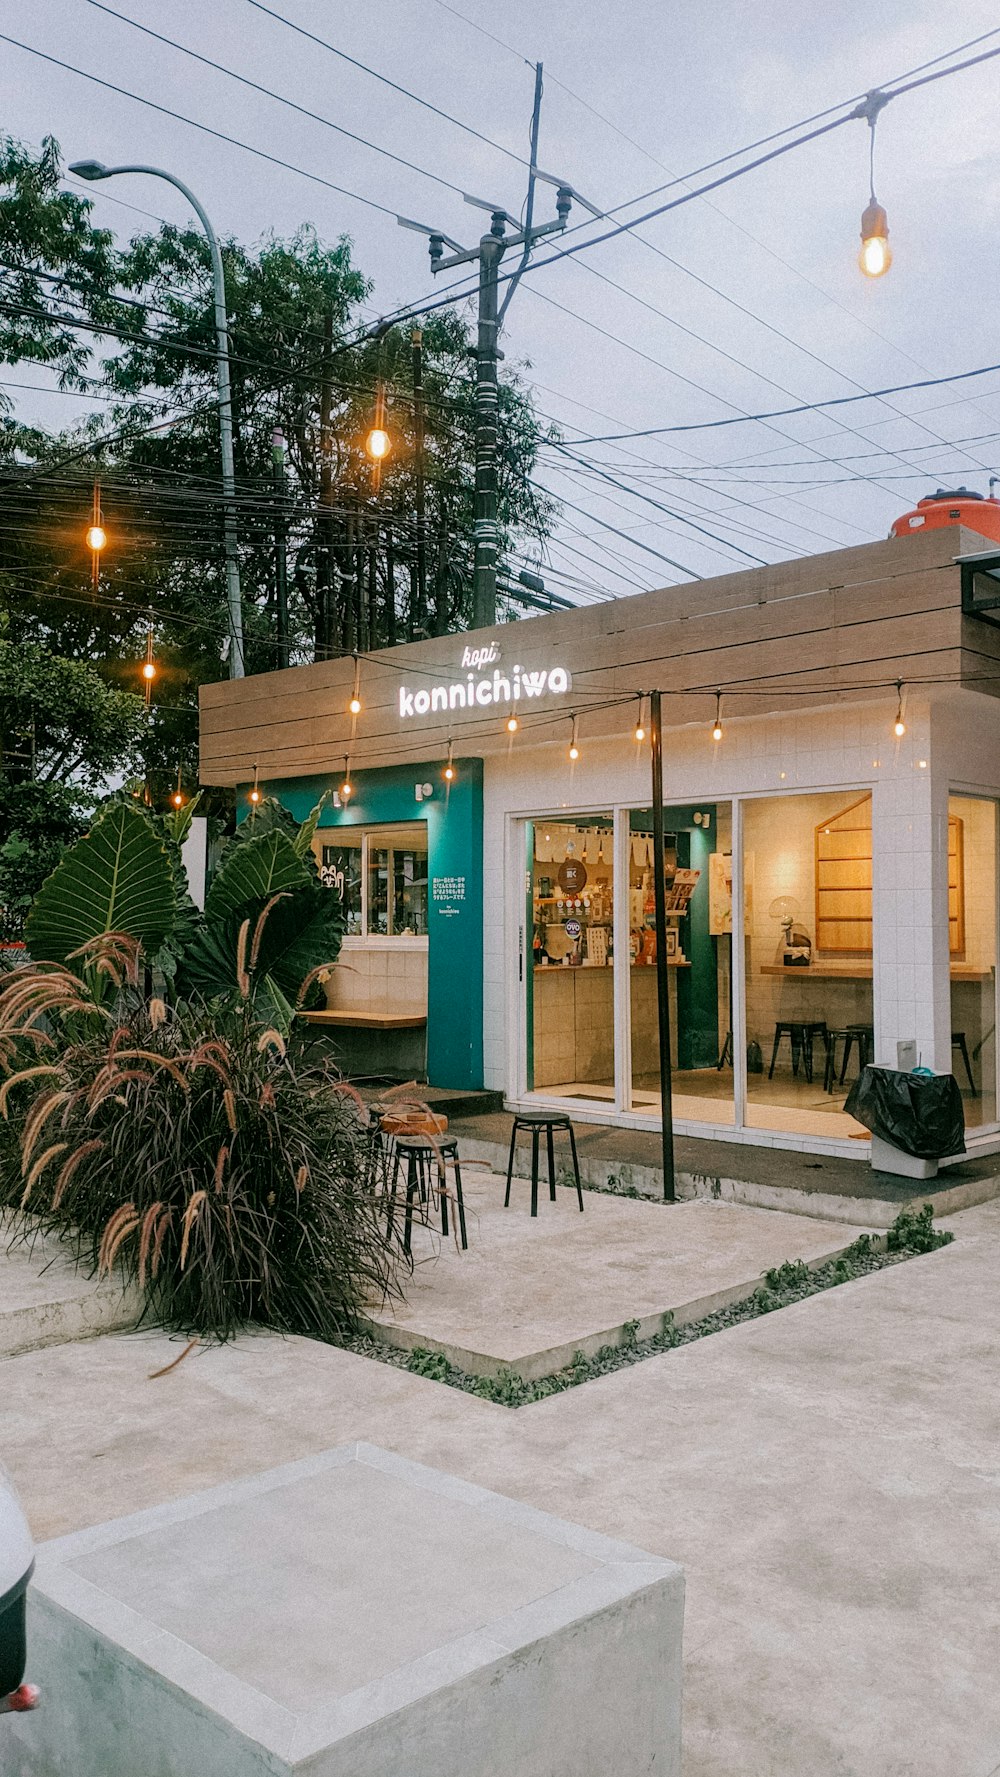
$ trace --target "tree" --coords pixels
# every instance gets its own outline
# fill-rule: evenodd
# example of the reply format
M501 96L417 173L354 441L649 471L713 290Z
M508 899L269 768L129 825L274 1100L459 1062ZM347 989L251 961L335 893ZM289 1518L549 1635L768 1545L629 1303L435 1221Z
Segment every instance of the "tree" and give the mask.
M0 941L20 939L25 914L42 881L56 865L65 848L84 831L98 791L115 775L127 774L139 767L146 716L140 698L109 686L92 666L53 656L42 644L0 640Z

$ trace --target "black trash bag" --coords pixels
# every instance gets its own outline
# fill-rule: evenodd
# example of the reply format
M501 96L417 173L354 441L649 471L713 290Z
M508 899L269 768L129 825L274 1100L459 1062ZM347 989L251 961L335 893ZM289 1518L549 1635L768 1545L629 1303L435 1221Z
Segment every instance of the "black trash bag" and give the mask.
M915 1158L933 1160L965 1152L964 1110L959 1086L952 1075L923 1076L867 1065L853 1085L843 1109L880 1138Z

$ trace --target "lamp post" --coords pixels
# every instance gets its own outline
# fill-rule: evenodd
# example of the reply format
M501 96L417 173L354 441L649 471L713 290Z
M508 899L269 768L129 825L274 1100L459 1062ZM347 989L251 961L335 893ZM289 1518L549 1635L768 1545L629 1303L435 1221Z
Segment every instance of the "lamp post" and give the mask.
M172 184L184 196L201 223L209 244L213 276L217 356L218 394L223 500L223 521L229 636L229 667L231 679L244 677L243 632L235 512L235 489L228 328L224 271L217 235L202 205L183 181L165 170L150 165L132 164L111 167L90 159L72 164L68 171L87 181L99 181L123 174L143 174L160 178Z

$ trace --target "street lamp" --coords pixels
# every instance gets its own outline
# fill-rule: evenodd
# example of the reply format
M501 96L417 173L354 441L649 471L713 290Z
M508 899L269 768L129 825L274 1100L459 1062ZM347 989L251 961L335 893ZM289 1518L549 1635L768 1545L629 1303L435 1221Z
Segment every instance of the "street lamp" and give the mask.
M208 241L212 263L217 351L218 396L224 513L223 518L230 648L229 655L230 678L244 677L243 632L235 514L235 490L228 329L224 270L217 237L205 210L185 183L169 172L149 165L131 164L109 167L94 159L71 164L68 171L87 181L100 181L124 174L142 174L158 177L170 183L181 192L199 219Z

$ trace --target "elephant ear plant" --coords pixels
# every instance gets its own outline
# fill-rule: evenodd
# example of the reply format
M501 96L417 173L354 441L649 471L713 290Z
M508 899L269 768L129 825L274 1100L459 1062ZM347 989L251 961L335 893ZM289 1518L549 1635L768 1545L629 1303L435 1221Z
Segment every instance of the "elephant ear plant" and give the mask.
M0 977L0 1205L24 1230L61 1233L98 1269L123 1271L144 1293L148 1314L165 1326L224 1339L251 1322L336 1341L351 1327L361 1306L396 1289L393 1256L377 1217L367 1113L358 1096L327 1067L292 1058L287 1040L294 1013L338 952L343 925L336 899L316 882L308 839L272 821L229 846L202 915L183 896L176 852L183 833L122 801L111 805L44 884L26 926L31 963Z

